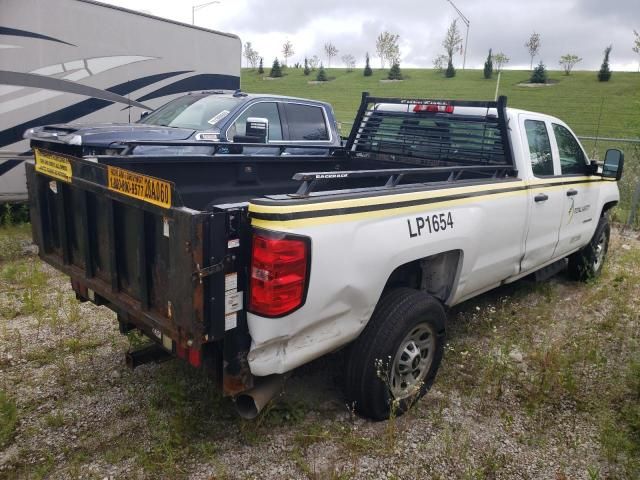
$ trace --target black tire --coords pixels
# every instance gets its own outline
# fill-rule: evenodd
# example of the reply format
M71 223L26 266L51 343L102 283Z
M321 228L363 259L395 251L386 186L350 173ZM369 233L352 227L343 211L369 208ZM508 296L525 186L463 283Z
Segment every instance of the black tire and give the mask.
M568 268L569 274L573 279L581 281L587 281L597 277L601 272L607 253L610 235L610 227L607 216L603 215L599 221L594 234L589 243L579 251L569 256L569 263Z
M345 391L348 403L361 415L376 420L384 420L390 418L393 403L393 414L397 416L403 413L429 390L433 382L442 359L445 337L446 314L442 305L437 299L421 291L408 288L397 288L385 293L376 307L368 324L360 336L352 345L346 358ZM410 394L402 399L392 393L392 382L399 390L405 382L393 382L391 372L397 354L400 360L410 345L409 335L422 335L419 342L426 337L429 347L424 349L418 348L416 356L420 364L426 352L430 359L430 364L425 356L425 366L417 376L425 376L411 388L407 387ZM386 362L387 368L381 372L377 361ZM403 379L398 372L396 378ZM427 337L427 329L431 336ZM412 382L414 377L408 377Z

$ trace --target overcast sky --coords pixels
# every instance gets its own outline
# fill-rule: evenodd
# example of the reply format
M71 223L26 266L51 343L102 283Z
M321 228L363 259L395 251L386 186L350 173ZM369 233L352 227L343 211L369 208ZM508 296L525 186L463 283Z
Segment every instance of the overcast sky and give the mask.
M324 42L331 41L340 51L332 66L340 63L340 57L348 53L355 56L359 65L363 64L366 51L370 53L374 67L380 66L375 54L375 39L380 32L386 30L400 35L401 65L405 67L432 67L433 59L443 51L442 41L449 23L458 16L448 0L322 0L318 1L288 0L220 0L220 3L201 8L195 13L195 23L199 26L237 34L243 42L250 41L269 66L276 56L282 58L282 45L287 38L294 44L295 55L289 60L289 64L315 54L325 61L323 50ZM505 53L510 59L509 68L529 68L529 57L524 44L533 31L541 35L542 44L539 57L550 69L559 69L558 58L565 53L574 53L584 59L575 69L596 70L602 62L602 52L607 45L613 44L611 59L612 70L637 70L640 56L632 51L634 29L640 31L640 0L452 0L470 21L467 55L467 67L481 68L489 48ZM103 0L108 3L191 24L192 5L205 4L206 0L183 1L169 0ZM453 59L457 67L462 65L462 54ZM459 21L463 38L465 33L464 24Z

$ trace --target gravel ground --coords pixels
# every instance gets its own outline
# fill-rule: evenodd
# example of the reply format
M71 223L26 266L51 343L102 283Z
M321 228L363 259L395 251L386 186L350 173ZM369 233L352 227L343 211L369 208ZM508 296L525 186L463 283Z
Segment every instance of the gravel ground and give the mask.
M608 357L611 365L628 353L610 335L638 338L638 314L616 316L614 328L602 328L612 321L612 308L604 299L595 309L583 307L606 294L603 289L622 275L637 280L637 264L629 264L622 255L640 252L640 241L615 234L612 243L612 257L602 280L588 285L574 283L560 275L540 287L521 282L483 296L450 312L449 342L439 377L428 395L402 417L385 422L369 422L354 415L345 404L341 393L342 356L337 353L299 369L287 382L286 390L255 422L239 420L230 401L220 397L211 382L179 360L127 370L123 356L131 341L118 333L115 315L105 307L76 303L67 278L40 262L26 243L18 259L0 262L0 387L17 406L15 429L0 451L0 478L188 478L192 479L355 478L372 479L411 478L496 478L533 479L624 478L629 473L605 455L601 442L601 424L596 418L601 390L609 375L598 356L564 362L563 352L574 342L588 341L581 333L585 324L602 333L592 344L580 344L576 355L593 347ZM566 379L567 371L576 376L576 391Z

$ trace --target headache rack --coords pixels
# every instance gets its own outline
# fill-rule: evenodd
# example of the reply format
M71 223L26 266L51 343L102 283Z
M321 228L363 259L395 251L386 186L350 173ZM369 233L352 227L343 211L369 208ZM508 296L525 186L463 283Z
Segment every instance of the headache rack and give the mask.
M397 164L399 168L329 172L302 172L295 175L294 179L302 182L294 197L308 197L319 184L327 191L331 184L346 188L370 178L369 184L377 179L383 179L377 188L394 188L402 183L435 180L451 182L471 178L504 178L517 176L512 149L509 139L506 112L507 97L502 96L496 101L486 101L411 99L372 97L363 91L361 104L345 147L347 154L353 157Z
M357 115L345 148L355 154L374 156L382 160L392 160L412 163L425 166L448 166L490 164L514 165L506 124L506 97L502 96L496 101L479 101L389 98L373 97L364 92Z

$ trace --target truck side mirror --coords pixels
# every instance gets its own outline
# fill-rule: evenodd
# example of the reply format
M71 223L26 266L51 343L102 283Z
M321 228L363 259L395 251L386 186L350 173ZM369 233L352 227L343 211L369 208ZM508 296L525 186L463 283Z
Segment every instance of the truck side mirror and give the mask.
M237 135L233 136L233 143L249 143L264 144L268 142L269 121L265 118L257 117L250 117L246 119L245 131L245 135Z
M624 155L622 151L618 149L609 149L606 151L605 158L602 173L602 178L614 178L618 181L621 179L623 171L624 161Z
M146 111L142 112L140 116L140 120L144 119L146 117L150 114L150 111Z
M245 135L248 137L252 137L256 139L255 142L250 143L267 143L268 139L269 122L267 118L255 117L250 117L246 119Z

